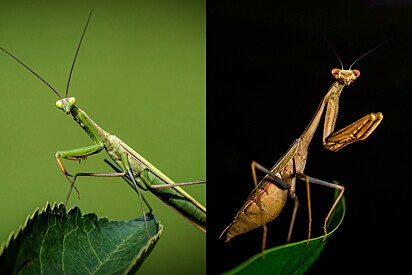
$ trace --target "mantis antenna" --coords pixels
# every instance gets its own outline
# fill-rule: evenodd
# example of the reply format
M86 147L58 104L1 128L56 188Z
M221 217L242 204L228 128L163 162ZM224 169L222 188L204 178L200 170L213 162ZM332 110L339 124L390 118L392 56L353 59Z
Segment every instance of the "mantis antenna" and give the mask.
M0 48L0 49L10 56L22 65L38 78L44 83L61 99L62 99L61 95L44 79L42 77L29 67L11 53L5 49L1 47ZM82 41L92 15L93 11L92 9L87 20L87 22L82 34L80 41L78 45L72 65L70 71L66 88L66 92L65 96L67 99L68 95L69 85L74 67Z
M364 54L362 55L358 58L350 65L349 70L351 70L352 66L361 59L377 49L387 43L393 39L393 37L391 37L378 45ZM326 41L334 53L335 55L338 59L341 65L342 70L344 70L342 61L341 60L339 56L334 48L331 44L330 42L325 35L324 33L323 36Z

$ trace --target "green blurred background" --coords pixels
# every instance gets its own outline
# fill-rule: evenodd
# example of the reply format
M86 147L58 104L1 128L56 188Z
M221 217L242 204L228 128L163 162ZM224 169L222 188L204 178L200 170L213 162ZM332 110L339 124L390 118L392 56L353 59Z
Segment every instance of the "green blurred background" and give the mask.
M176 182L206 179L205 160L205 1L38 1L0 2L0 45L12 52L63 94L73 57L89 12L95 9L79 54L70 86L70 95L75 96L79 107L83 109L104 129L119 137ZM43 208L45 204L64 201L70 186L53 158L56 151L91 145L91 141L73 120L55 107L57 98L51 90L14 60L2 53L0 57L0 132L1 151L0 234L1 242L5 242L12 231L16 231L36 208ZM140 274L166 273L205 274L205 235L183 219L150 193L145 192L158 218L164 225L163 236L140 270ZM79 206L84 214L91 212L116 220L129 220L141 216L140 204L136 195L122 179L104 178L80 178L77 183L81 196L79 201L74 194L69 201L68 207ZM102 162L108 156L103 152L81 163L64 161L69 172L103 172L111 170ZM205 185L184 188L202 203L206 202Z

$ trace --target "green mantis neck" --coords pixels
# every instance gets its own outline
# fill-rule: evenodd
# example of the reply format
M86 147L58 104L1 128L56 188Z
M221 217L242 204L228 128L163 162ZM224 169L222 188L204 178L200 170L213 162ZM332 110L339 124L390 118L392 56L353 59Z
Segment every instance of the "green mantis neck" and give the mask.
M110 134L101 128L82 110L76 106L74 105L71 110L70 113L73 117L76 122L81 126L92 140L97 144L101 144Z

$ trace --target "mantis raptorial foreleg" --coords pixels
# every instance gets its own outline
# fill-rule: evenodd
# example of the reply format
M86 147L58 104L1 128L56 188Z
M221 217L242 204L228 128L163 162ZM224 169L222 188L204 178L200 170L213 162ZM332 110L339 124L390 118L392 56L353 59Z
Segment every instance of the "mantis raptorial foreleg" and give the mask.
M78 198L80 198L80 194L77 188L74 183L69 177L73 177L65 168L61 160L61 158L67 159L69 160L80 161L85 159L89 156L100 152L104 148L103 144L96 144L94 145L70 150L60 151L56 152L55 157L58 164L61 170L71 185L71 187L66 200L63 208L61 209L64 209L67 204L69 198L73 187L75 189L78 195Z
M324 139L323 144L328 150L333 151L337 151L346 146L359 140L365 140L376 128L379 124L383 118L382 113L371 113L366 115L357 121L350 125L328 136Z

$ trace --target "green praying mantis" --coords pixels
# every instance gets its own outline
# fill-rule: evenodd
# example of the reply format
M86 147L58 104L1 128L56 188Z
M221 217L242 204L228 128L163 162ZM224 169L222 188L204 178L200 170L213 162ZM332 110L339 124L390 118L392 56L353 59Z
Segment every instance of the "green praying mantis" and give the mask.
M311 236L311 225L312 221L309 183L321 185L339 190L339 194L333 203L324 221L323 229L325 240L327 233L327 224L328 220L343 194L345 187L340 185L310 177L304 173L307 160L308 148L322 117L324 110L325 114L322 145L327 149L335 152L350 144L368 138L381 122L384 116L381 112L368 114L339 131L334 132L339 106L339 97L344 87L348 86L360 76L360 71L351 68L356 62L388 41L387 40L354 61L348 70L344 70L342 62L332 47L343 69L333 69L331 72L335 80L321 101L314 115L305 130L293 143L286 152L271 169L267 169L255 161L251 162L252 175L255 188L251 193L231 223L224 229L219 238L221 238L226 234L226 242L236 236L247 232L256 228L263 227L262 254L266 246L267 228L266 224L276 218L282 211L288 195L295 201L286 242L290 241L299 203L296 193L296 179L305 180L307 189L309 220L307 241ZM257 184L256 170L262 171L266 175Z
M56 160L63 174L70 183L70 189L63 207L66 206L73 188L74 188L79 196L79 192L75 184L77 177L82 176L109 177L123 177L129 180L133 189L136 191L142 204L144 199L140 194L139 189L148 190L164 202L194 226L203 232L206 232L206 208L192 197L180 187L193 184L205 183L205 181L196 181L180 183L175 183L157 168L120 139L99 127L86 113L76 105L76 98L68 96L69 85L76 59L84 36L92 15L93 9L89 15L76 51L70 71L66 88L66 93L64 98L47 82L40 76L11 53L2 47L0 49L22 65L50 88L60 99L56 102L56 107L60 109L66 114L71 115L74 119L93 141L93 145L75 149L61 151L57 151L55 155ZM117 172L105 173L77 173L73 176L67 171L62 162L62 159L79 161L102 151L104 148L107 153L116 164ZM143 209L144 218L146 219L145 213Z

